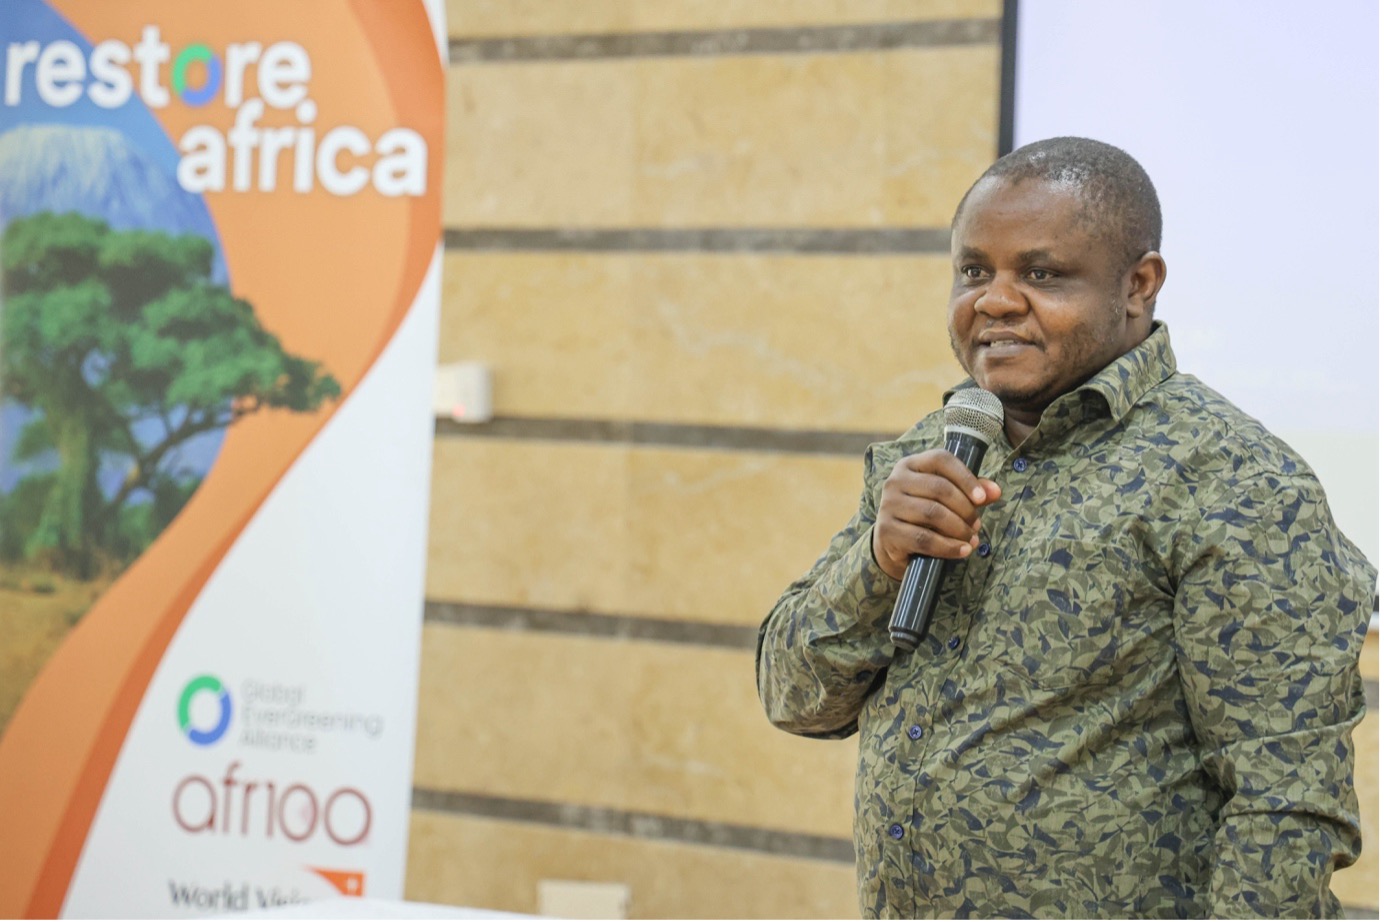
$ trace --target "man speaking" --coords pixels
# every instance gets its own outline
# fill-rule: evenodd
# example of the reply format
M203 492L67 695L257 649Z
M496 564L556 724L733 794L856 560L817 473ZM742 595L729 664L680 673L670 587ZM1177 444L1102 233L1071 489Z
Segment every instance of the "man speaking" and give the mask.
M1058 138L1027 145L997 161L964 196L953 222L949 335L968 387L989 390L1002 404L1002 429L974 472L945 446L943 413L932 413L897 440L869 447L859 510L812 568L785 592L761 626L757 659L759 694L771 722L789 732L834 739L860 731L855 833L861 912L867 917L1321 917L1341 914L1329 887L1332 870L1353 863L1361 846L1350 733L1366 709L1357 663L1375 596L1376 569L1335 526L1319 483L1298 454L1196 378L1177 371L1168 329L1153 316L1164 274L1159 200L1145 170L1122 150L1087 139ZM913 557L944 561L925 632L913 650L891 642L890 622L906 568Z

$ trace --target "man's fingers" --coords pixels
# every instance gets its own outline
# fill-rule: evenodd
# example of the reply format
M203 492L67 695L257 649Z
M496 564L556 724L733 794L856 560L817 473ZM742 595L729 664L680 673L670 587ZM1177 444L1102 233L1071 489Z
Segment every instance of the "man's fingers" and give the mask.
M954 519L949 531L940 531L934 526L919 524L886 515L876 522L876 531L882 551L894 561L905 565L909 556L922 555L951 559L966 556L978 543L978 536L972 528Z
M894 579L901 579L910 557L918 555L944 559L960 559L968 556L979 544L979 535L971 534L964 540L944 536L929 528L910 524L891 517L885 517L876 521L873 529L872 546L876 562Z
M915 537L915 545L918 549L913 553L937 557L957 556L962 557L967 556L978 542L979 538L973 535L970 540L965 542L948 540L934 532L924 528L918 528Z
M957 494L961 502L953 504L937 499L912 496L901 496L889 504L886 513L903 523L924 528L940 535L965 542L977 531L979 521L974 507Z
M904 469L921 474L929 474L939 476L954 484L963 494L971 498L978 504L985 502L988 495L980 480L954 455L939 448L904 457L900 464Z

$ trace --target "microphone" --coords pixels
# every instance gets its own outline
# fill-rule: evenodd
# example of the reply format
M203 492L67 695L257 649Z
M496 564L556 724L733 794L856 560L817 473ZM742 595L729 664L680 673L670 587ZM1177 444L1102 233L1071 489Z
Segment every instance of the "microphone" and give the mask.
M956 392L944 407L945 449L960 459L972 474L977 473L987 449L1001 435L1004 419L1002 402L995 395L976 386ZM941 580L950 561L923 555L915 555L910 557L889 625L891 640L898 649L913 651L927 634Z

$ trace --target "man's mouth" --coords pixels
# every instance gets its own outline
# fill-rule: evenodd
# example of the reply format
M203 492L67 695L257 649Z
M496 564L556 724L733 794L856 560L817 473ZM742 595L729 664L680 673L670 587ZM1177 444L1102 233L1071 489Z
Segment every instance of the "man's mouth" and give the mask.
M1000 355L1017 352L1035 345L1031 342L1014 334L1004 333L987 333L980 334L977 341L979 350L991 354Z

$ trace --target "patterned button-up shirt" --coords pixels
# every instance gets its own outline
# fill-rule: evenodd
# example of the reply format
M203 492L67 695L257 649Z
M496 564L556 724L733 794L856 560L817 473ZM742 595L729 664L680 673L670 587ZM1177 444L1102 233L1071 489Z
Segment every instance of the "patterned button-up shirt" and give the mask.
M1166 329L1159 323L1146 341L1049 406L1034 431L1016 449L1002 443L989 451L979 473L1000 483L1004 496L981 511L981 547L944 577L928 638L912 653L894 650L887 628L898 586L872 558L871 531L883 482L899 458L943 444L941 413L933 413L896 441L870 446L860 509L812 568L786 591L761 627L757 667L761 700L773 724L794 733L836 738L860 732L854 832L862 913L867 917L1193 917L1262 915L1309 917L1340 914L1329 884L1332 869L1352 863L1361 848L1350 733L1366 708L1357 662L1375 599L1376 569L1334 525L1321 487L1301 457L1199 380L1177 372Z

